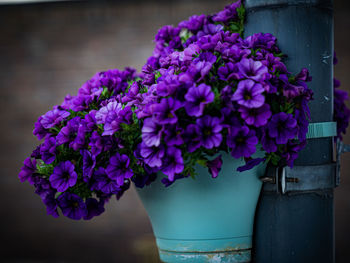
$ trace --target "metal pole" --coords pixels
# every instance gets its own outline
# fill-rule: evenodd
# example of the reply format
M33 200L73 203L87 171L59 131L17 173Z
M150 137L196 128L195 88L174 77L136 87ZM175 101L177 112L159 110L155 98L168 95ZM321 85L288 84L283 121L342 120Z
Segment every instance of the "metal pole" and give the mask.
M333 55L333 0L245 0L245 6L247 10L247 22L245 28L246 36L259 32L272 33L277 37L279 46L284 54L289 55L286 63L291 73L297 73L303 66L309 69L313 80L310 86L315 93L311 108L312 122L329 122L333 120L333 67L332 63ZM254 260L258 263L302 263L307 262L330 263L334 262L334 221L333 188L317 187L317 174L313 173L314 178L312 187L283 194L277 186L274 191L265 183L260 199L256 215L254 244L255 248ZM328 138L308 139L308 145L300 154L296 166L313 167L331 167L333 158L333 138ZM327 175L323 171L323 176L331 177L335 175L331 171ZM311 170L304 169L304 176Z

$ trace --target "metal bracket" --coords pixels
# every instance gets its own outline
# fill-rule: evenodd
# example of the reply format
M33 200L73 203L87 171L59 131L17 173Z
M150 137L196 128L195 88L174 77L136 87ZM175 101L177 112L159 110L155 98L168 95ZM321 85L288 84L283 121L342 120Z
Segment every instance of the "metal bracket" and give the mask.
M336 184L335 176L336 172L336 163L330 163L332 164L318 165L304 166L284 167L279 168L277 167L269 167L267 173L265 177L261 178L263 182L268 182L264 186L264 191L273 191L280 192L284 194L288 192L313 191L316 191L335 188Z

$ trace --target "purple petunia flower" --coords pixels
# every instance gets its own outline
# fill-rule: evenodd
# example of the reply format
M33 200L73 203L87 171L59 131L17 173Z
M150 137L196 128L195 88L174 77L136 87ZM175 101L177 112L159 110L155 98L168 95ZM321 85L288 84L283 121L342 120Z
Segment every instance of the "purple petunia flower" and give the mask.
M56 108L52 110L41 116L42 117L40 121L41 125L46 129L52 128L53 127L60 123L67 117L71 114L70 113L64 110L60 110Z
M248 108L257 108L261 107L264 103L265 102L265 98L263 94L261 94L265 91L263 87L260 83L256 83L252 80L243 80L238 83L237 89L233 95L232 98L233 101L237 101L238 104L244 106Z
M268 133L267 129L264 129L263 134L261 139L261 143L263 148L267 153L276 152L278 148L277 147L276 141L275 138L270 137Z
M249 162L248 160L244 166L241 166L237 168L237 171L241 172L249 170L258 165L266 160L266 158L256 158L254 159L250 159Z
M41 157L43 161L47 164L53 163L52 162L55 160L56 156L56 139L53 137L47 137L42 145L41 144L40 151Z
M116 155L112 156L109 161L109 164L106 169L106 172L109 178L110 178L117 181L118 185L120 185L120 186L124 184L124 179L127 179L132 177L133 176L133 172L131 168L129 167L130 165L130 160L128 156L124 154L120 155L119 153L116 153Z
M18 176L21 182L30 181L28 182L32 184L34 183L32 179L31 180L32 175L36 172L36 161L35 159L31 160L29 157L25 159L23 163L24 165L21 169L21 170Z
M175 111L179 109L182 106L180 102L170 97L171 98L163 98L159 104L154 105L153 116L153 120L159 124L173 124L177 122L177 117L175 113Z
M194 59L192 64L188 71L188 73L194 77L194 78L198 78L198 81L202 80L209 72L216 61L217 57L211 53L207 52L199 54L199 57Z
M221 132L222 128L222 126L219 118L207 115L199 119L197 119L196 123L198 126L200 131L201 145L206 148L208 149L212 149L213 147L217 147L221 144L222 138Z
M38 139L39 140L40 140L46 137L47 134L49 134L48 130L46 130L42 124L41 123L41 122L43 118L44 117L40 116L35 124L35 126L33 131L33 135L35 135Z
M209 171L213 178L216 178L218 175L221 169L223 163L222 159L222 155L219 155L219 156L212 160L207 162L208 171Z
M72 142L76 136L76 134L78 130L81 118L77 116L67 122L67 125L61 129L56 138L57 144L58 145L64 144L65 143Z
M241 127L231 127L229 131L229 133L227 137L227 144L231 149L231 155L235 158L245 157L249 157L256 152L256 146L258 143L258 138L257 138L254 130L249 130L248 126L243 126Z
M91 190L97 190L102 192L105 194L113 194L117 193L120 189L120 185L118 184L116 180L112 179L107 175L106 170L105 168L101 167L100 167L94 172L93 177L94 181L92 185Z
M64 215L69 218L76 220L80 220L82 218L87 215L87 210L86 205L81 198L77 195L72 193L66 192L65 192L58 197L58 203L60 208L61 208L63 215Z
M276 139L276 143L279 144L286 144L289 139L294 139L297 135L298 130L297 126L297 122L294 118L292 114L288 114L283 112L280 112L280 113L273 115L268 125L268 128L269 136Z
M183 129L175 125L168 125L165 127L165 131L164 142L165 142L167 146L182 145L184 142L182 137L183 133Z
M75 185L77 181L77 174L75 171L75 166L69 161L64 161L66 162L61 162L54 168L53 173L50 177L50 182L52 187L56 189L57 189L58 192L62 192L66 191L69 187L71 187Z
M203 83L198 86L198 87L194 86L190 88L185 96L186 101L185 106L186 111L189 116L191 116L200 117L203 113L205 105L214 101L214 97L215 97L214 93L211 91L211 87Z
M162 185L163 183L165 187L169 187L171 185L177 180L181 179L186 178L183 174L175 174L173 181L170 181L169 178L164 177L164 178L161 179Z
M227 6L223 10L219 12L213 17L213 21L218 22L229 23L227 22L233 21L238 19L237 8L241 6L241 2L240 0Z
M159 146L161 139L163 130L164 130L163 126L157 123L151 118L148 118L144 120L143 126L141 131L142 133L142 139L145 144L150 147L153 146Z
M92 218L101 214L105 211L104 207L104 203L102 200L98 201L94 198L87 198L86 202L85 202L87 210L87 214L82 218L85 220L89 220Z
M255 61L252 59L243 58L238 65L240 72L240 74L244 77L258 82L264 80L265 74L268 73L268 68L259 61Z
M85 149L83 150L81 150L80 153L83 157L83 168L82 166L83 174L83 180L86 182L88 182L92 175L96 164L96 157L89 151Z
M243 118L248 125L252 125L256 127L260 127L266 125L268 120L271 116L272 114L270 110L270 106L267 104L265 104L258 108L247 108L243 106L238 109L238 110L241 114L242 120Z
M157 146L159 147L153 146L147 146L144 142L142 143L141 144L140 154L143 158L143 161L148 165L151 167L161 167L162 165L162 159L165 153L164 146L162 145Z
M58 205L58 201L55 199L55 195L53 193L45 196L45 198L43 198L43 202L46 206L48 216L49 215L51 215L56 218L60 216L59 215L57 209Z
M218 75L219 79L226 81L231 81L236 79L240 79L241 77L240 72L239 74L239 69L237 64L234 64L230 62L228 62L228 63L218 69Z
M176 174L178 174L182 172L184 168L184 162L182 157L181 150L175 147L171 146L172 147L167 148L166 153L162 161L163 161L163 165L161 169L162 172L166 175L167 175L170 181L174 181L175 175Z
M186 128L186 130L184 134L184 139L186 143L188 151L189 153L193 152L200 147L201 147L202 143L201 138L201 134L199 126L198 126L194 124L189 124Z
M95 116L97 125L98 124L104 124L104 131L102 135L113 135L115 131L119 130L120 128L120 123L119 114L122 110L123 109L123 105L122 104L115 101L111 101L107 105L103 107L97 112Z
M46 179L39 176L37 176L33 178L34 180L33 179L35 189L35 193L39 195L43 200L44 198L45 200L46 196L55 194L57 191L51 187L50 182Z

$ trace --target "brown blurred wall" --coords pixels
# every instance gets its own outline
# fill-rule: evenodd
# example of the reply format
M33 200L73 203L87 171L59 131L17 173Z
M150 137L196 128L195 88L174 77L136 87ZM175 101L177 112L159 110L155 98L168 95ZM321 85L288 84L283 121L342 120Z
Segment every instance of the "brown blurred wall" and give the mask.
M104 1L5 6L0 6L0 127L0 171L0 262L157 262L157 256L150 225L146 214L133 189L127 192L120 202L112 200L103 215L90 221L77 222L62 218L56 219L46 215L45 207L29 185L19 183L17 175L22 162L38 142L32 135L33 124L39 116L50 109L52 105L60 103L67 93L75 94L80 85L96 72L112 68L134 67L139 70L152 51L153 45L152 40L159 27L166 24L175 24L193 14L210 13L219 10L230 1L223 0L211 1ZM350 170L350 154L342 157L342 184L336 191L335 201L336 231L336 248L337 262L342 263L350 262L350 251L347 247L350 241ZM339 63L335 70L336 77L342 81L342 87L350 91L350 16L350 4L344 0L335 0L335 46L339 59ZM350 136L345 136L345 142L350 143Z

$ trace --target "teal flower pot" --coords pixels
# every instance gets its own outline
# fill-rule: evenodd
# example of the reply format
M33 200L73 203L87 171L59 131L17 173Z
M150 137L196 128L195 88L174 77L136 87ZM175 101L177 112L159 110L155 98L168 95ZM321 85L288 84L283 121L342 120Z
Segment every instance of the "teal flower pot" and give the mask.
M239 173L235 169L245 163L240 159L234 159L229 155L224 153L222 170L217 178L212 178L207 169L198 165L196 169L198 174L195 179L190 178L180 179L167 188L161 182L162 176L158 176L157 181L142 189L137 189L140 198L149 216L159 250L160 259L164 262L223 262L250 262L251 258L252 239L254 216L257 203L262 184L259 177L264 175L265 166L262 164L246 172Z

